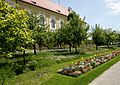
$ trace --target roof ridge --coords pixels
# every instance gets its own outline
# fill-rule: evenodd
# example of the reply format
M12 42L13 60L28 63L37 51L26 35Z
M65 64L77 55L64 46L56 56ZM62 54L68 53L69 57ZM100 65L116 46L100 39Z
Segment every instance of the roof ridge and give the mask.
M61 5L57 4L51 0L19 0L25 2L29 4L31 4L35 6L43 8L48 10L53 11L60 14L67 16L69 13L68 9Z

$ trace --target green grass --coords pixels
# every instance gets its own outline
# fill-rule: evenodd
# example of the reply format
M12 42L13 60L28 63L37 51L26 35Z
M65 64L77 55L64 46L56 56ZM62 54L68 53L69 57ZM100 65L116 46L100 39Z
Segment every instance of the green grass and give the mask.
M39 53L35 56L31 54L27 54L26 57L27 63L28 61L33 62L33 61L37 63L36 66L36 67L35 71L31 71L29 70L26 72L19 75L14 76L16 77L6 79L5 81L5 85L8 85L8 83L12 85L19 84L21 85L21 82L26 85L33 85L40 84L49 79L52 77L53 77L54 73L56 73L56 72L59 68L63 68L65 64L71 64L69 63L74 62L82 57L88 57L92 54L78 55L80 54L75 55L77 54L71 54L73 55L69 54L67 56L66 52L61 53L59 52L60 53L54 52L41 52ZM23 60L22 55L16 55L12 58L7 58L1 57L0 60L1 64L0 62L0 67L1 71L5 72L4 71L6 70L2 69L3 68L6 66L8 67L15 66L15 65L19 67L16 68L20 68L19 65L23 65ZM67 57L59 60L55 60L54 57L59 57L59 54L61 57L61 55ZM75 56L71 58L68 58L68 56ZM14 71L15 67L13 70L12 68L13 74L15 74ZM43 75L41 77L37 76L39 75ZM5 74L1 74L0 72L0 75L4 75Z
M70 54L68 53L67 55L66 51L61 52L53 51L55 52L48 51L50 52L41 52L36 55L37 56L31 55L33 54L26 55L26 60L29 61L33 61L37 62L37 65L35 70L33 71L28 70L28 71L22 74L18 75L16 75L16 76L12 78L8 78L5 82L5 85L17 85L15 84L24 85L41 85L39 84L48 85L56 85L57 82L57 85L59 81L60 85L62 84L67 85L73 85L75 82L76 80L76 83L78 78L78 80L79 82L79 77L77 78L75 78L61 75L59 74L57 74L57 70L62 68L66 65L68 65L72 63L73 61L73 63L78 61L81 60L81 57L88 58L92 56L95 56L93 55L97 53L99 54L98 52L90 53L82 55L76 54L78 55L74 54ZM18 64L21 64L23 60L23 59L20 55L16 56L11 59L7 59L8 64L10 65L16 62L16 61L21 63ZM1 66L5 64L6 60L2 58L0 60L3 64L1 64ZM62 58L59 60L54 60L58 57L59 59L59 56L62 56L67 58ZM68 57L70 56L75 56L73 57ZM108 52L111 50L107 50ZM102 51L102 53L106 53L104 52ZM7 65L6 63L5 65Z
M53 77L49 80L42 84L43 85L87 85L97 77L105 71L111 67L111 66L119 61L120 61L120 56L117 57L109 61L108 62L101 65L89 72L87 72L87 73L80 76L76 78L69 77L58 74L54 75L54 77Z
M32 71L25 73L19 75L14 78L11 78L5 82L10 84L14 84L15 85L16 83L21 84L22 81L25 85L37 85L42 83L50 79L55 75L57 75L57 70L64 67L66 65L68 65L72 63L72 62L76 62L80 60L82 58L79 58L74 60L66 62L65 62L58 64L53 65L48 67L42 68L40 68L34 71ZM42 74L42 76L40 77L37 76L40 74ZM88 58L90 55L87 55ZM4 84L6 85L8 84Z

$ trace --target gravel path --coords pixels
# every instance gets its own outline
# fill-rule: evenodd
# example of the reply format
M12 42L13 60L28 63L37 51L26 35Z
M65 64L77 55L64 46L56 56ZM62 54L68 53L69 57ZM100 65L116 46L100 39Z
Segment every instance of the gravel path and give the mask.
M101 75L90 83L89 85L120 85L120 62L118 62L118 63L114 65L109 69L106 71Z

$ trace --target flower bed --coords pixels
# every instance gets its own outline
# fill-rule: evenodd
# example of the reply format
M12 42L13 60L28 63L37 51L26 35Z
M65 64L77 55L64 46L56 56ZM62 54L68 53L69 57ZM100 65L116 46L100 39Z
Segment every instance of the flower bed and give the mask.
M82 61L79 61L64 68L60 70L58 70L58 73L69 76L77 77L80 76L80 75L85 73L100 65L107 62L108 61L114 58L118 55L120 55L120 51L114 51L110 53L109 53L99 56L97 56L93 58L85 59L87 60L82 59Z

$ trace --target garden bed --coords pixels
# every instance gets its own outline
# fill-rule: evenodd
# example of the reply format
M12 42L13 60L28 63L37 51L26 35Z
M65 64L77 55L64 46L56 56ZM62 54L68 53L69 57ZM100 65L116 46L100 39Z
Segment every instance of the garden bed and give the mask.
M82 61L79 61L75 63L65 67L63 69L59 70L58 69L58 73L60 73L60 74L69 76L76 77L81 76L79 75L84 74L89 71L102 64L105 63L114 58L118 55L120 55L120 51L115 51L105 54L93 57L94 58L85 59L87 60L82 59Z

